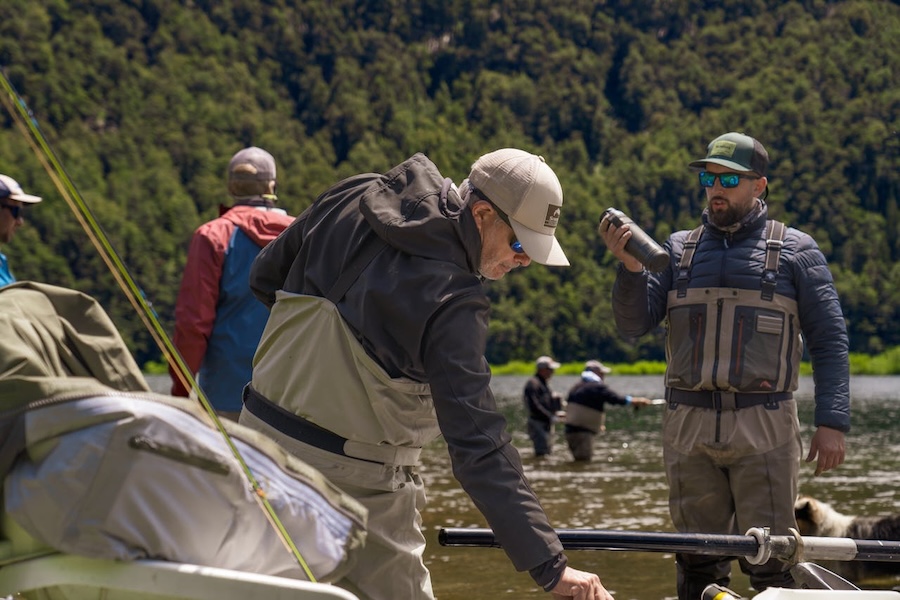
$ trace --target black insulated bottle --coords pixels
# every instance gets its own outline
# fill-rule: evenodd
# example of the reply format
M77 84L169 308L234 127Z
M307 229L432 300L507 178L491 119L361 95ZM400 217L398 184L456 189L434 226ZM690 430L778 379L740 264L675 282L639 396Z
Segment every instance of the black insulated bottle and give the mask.
M658 244L629 217L619 210L610 207L606 209L601 217L609 214L609 222L618 228L624 224L628 224L632 235L626 244L625 249L629 254L638 260L649 270L656 272L664 270L669 264L669 256L663 248Z

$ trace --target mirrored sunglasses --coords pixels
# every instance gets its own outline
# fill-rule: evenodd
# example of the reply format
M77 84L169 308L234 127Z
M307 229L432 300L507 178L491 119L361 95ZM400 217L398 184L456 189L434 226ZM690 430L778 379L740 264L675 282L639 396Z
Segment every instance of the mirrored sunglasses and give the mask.
M717 178L719 179L720 183L723 188L732 188L737 187L740 183L741 179L746 179L751 180L758 179L758 177L743 174L733 173L728 173L716 174L705 171L702 171L698 174L701 187L709 188L713 187Z

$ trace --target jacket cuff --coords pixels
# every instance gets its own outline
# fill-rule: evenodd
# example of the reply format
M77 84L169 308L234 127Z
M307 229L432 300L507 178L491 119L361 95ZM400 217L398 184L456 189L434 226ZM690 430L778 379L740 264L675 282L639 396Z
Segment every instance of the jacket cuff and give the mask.
M635 281L640 280L646 280L648 272L645 268L638 272L633 272L626 268L624 264L620 261L617 266L617 276L622 277L629 277L634 279Z
M550 592L558 583L563 573L567 566L567 558L564 553L560 553L554 558L540 565L529 570L529 573L536 583L546 592Z

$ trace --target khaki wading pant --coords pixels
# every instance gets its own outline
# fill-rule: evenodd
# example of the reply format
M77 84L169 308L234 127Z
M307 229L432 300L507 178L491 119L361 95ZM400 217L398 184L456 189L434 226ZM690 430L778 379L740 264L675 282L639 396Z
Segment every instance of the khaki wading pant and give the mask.
M670 491L669 504L673 524L679 532L742 535L753 527L769 527L773 535L785 535L796 525L793 509L798 487L801 444L795 400L780 402L773 411L761 405L743 409L718 411L681 405L667 409L663 419L664 458ZM676 557L678 576L678 600L697 600L709 583L730 584L731 558L678 553ZM757 591L772 587L795 588L788 564L772 559L762 565L751 565L742 557L739 564Z
M593 453L593 443L596 434L586 431L579 431L575 432L565 432L567 443L575 461L591 461Z
M328 479L368 509L367 534L365 546L357 553L356 562L345 577L335 582L337 586L352 592L362 600L434 600L430 573L424 564L423 557L426 541L421 530L421 514L426 502L424 485L415 467L385 465L335 454L304 443L275 430L245 409L240 416L241 424L260 431L272 438L284 449L318 470Z

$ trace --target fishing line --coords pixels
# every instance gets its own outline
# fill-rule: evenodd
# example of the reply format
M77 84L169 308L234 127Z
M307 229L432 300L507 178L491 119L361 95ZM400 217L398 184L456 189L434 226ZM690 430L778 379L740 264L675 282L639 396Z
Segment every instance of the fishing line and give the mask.
M65 170L40 128L33 114L7 77L5 72L0 68L0 83L7 94L0 93L0 99L60 193L63 197L144 324L169 363L176 366L176 374L186 389L196 389L198 398L243 470L251 486L254 496L284 545L294 556L310 581L316 582L314 575L268 501L267 495L254 476L202 390L197 384L190 370L160 323L156 314L124 264Z

